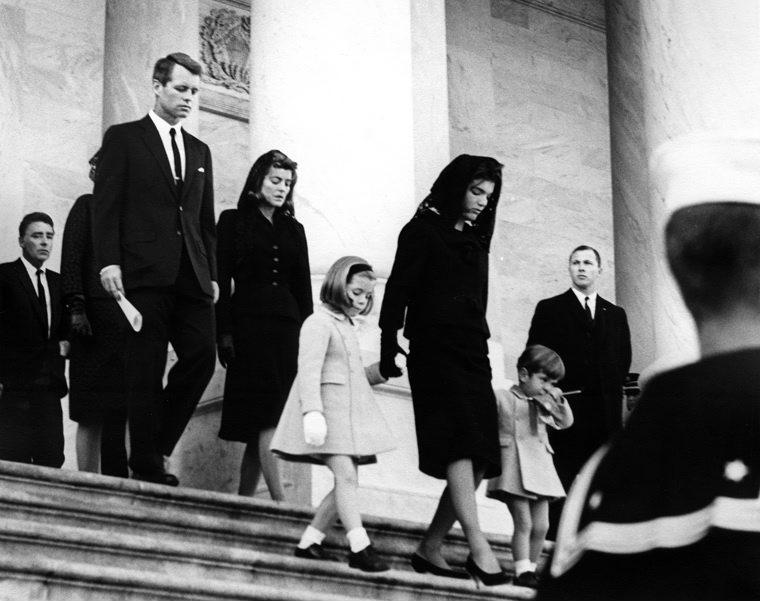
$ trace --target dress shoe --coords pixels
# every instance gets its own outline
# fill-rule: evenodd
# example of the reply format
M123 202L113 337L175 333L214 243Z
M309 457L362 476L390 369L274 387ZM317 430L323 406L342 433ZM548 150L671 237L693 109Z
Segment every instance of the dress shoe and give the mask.
M531 588L538 588L538 579L536 573L532 571L526 571L515 577L513 584L520 586Z
M294 555L297 557L307 559L331 561L340 561L338 557L328 552L319 544L315 543L306 548L295 547Z
M370 545L356 553L352 552L349 555L349 559L348 563L350 567L359 569L366 572L381 572L389 570L390 566L383 560L378 555L372 546Z
M458 570L437 566L416 552L410 556L411 565L415 572L420 573L429 573L438 576L460 579L469 579L468 573L462 570Z
M151 474L135 472L133 471L132 475L133 479L141 481L150 482L175 487L179 485L179 479L174 475L167 472L162 472Z
M506 584L510 582L510 578L508 574L502 570L492 573L487 572L481 569L475 562L472 555L468 555L465 566L465 568L476 582L476 584L481 583L486 586L492 586Z

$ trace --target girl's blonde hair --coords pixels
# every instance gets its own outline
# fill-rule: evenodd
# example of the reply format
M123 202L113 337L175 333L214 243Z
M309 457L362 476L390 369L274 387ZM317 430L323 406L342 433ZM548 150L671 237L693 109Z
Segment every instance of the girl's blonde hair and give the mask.
M351 278L356 275L360 275L374 281L376 277L370 264L365 260L356 256L345 256L338 259L327 271L320 292L320 301L342 312L350 308L352 304L347 293L347 286ZM372 310L374 297L370 297L366 306L359 315L366 315Z

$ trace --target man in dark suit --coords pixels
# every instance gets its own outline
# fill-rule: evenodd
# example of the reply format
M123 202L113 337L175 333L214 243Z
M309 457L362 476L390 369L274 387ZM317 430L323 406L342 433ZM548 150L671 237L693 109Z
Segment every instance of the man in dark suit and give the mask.
M177 478L164 470L164 458L171 454L213 373L215 362L214 303L218 296L216 280L216 244L211 155L208 146L181 128L180 121L189 115L199 88L201 65L185 54L176 52L156 61L153 75L154 109L141 120L112 126L105 134L95 183L92 216L93 249L103 288L117 299L125 294L143 316L142 331L130 335L126 360L127 406L131 447L129 463L135 478L177 486ZM162 384L169 341L179 358L169 373L166 387Z
M57 467L64 463L64 445L61 404L60 400L67 392L60 341L63 330L59 275L43 266L52 251L54 234L53 221L47 214L37 212L24 216L19 227L19 242L23 255L16 261L0 264L0 459Z
M557 296L542 300L537 304L530 328L527 345L541 344L554 350L561 356L566 368L566 375L559 385L565 391L581 391L568 397L575 417L574 425L570 429L550 432L550 440L555 452L554 459L558 474L566 491L582 466L594 451L622 427L622 387L630 366L631 356L630 334L625 311L621 308L600 297L597 292L597 281L602 271L600 254L594 248L583 245L573 249L569 259L569 269L572 285L570 289ZM555 534L562 507L562 502L550 504L550 538Z

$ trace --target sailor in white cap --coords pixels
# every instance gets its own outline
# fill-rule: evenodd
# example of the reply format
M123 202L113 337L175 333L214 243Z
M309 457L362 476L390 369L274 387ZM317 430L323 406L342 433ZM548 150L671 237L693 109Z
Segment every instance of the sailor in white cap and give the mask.
M540 599L760 599L760 137L702 134L665 143L652 157L652 175L669 214L665 232L667 260L697 326L701 359L652 377L624 430L588 462L576 480L566 502L550 572L538 594Z

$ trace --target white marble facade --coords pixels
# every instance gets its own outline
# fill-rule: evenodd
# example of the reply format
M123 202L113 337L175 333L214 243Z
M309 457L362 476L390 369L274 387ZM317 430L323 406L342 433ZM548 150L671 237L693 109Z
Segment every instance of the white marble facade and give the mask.
M536 301L568 288L567 255L576 244L588 243L600 249L605 265L601 294L614 301L615 291L604 12L602 0L401 0L351 1L253 0L250 122L215 112L197 111L188 126L212 147L217 213L234 205L253 159L263 151L278 147L299 162L297 214L307 227L316 289L327 265L343 253L366 255L382 276L388 274L398 232L447 160L460 153L493 155L505 164L503 193L492 251L489 317L495 342L505 349L494 370L512 375ZM126 5L105 0L0 0L0 166L4 174L0 195L0 261L17 257L16 225L23 213L39 208L52 214L60 234L69 207L79 195L90 190L86 161L99 146L104 126L142 116L151 107L150 68L156 57L176 49L198 55L198 2L139 0ZM366 471L364 494L374 507L384 507L385 514L424 520L432 511L441 484L418 474L409 399L403 384L380 391L391 419L402 422L399 450ZM195 485L234 491L240 448L215 439L223 371L220 367L206 394L207 404L194 420L176 458ZM489 530L509 530L507 513L500 505L486 503L484 510ZM369 359L376 354L376 334L369 325L364 337ZM328 480L316 473L312 496L319 497ZM186 24L180 31L166 38L167 20ZM72 439L68 436L66 467L75 467ZM135 25L147 18L153 26L148 33ZM326 11L344 20L329 27ZM281 35L301 43L279 44ZM212 479L202 467L218 468ZM57 249L50 266L60 263Z

